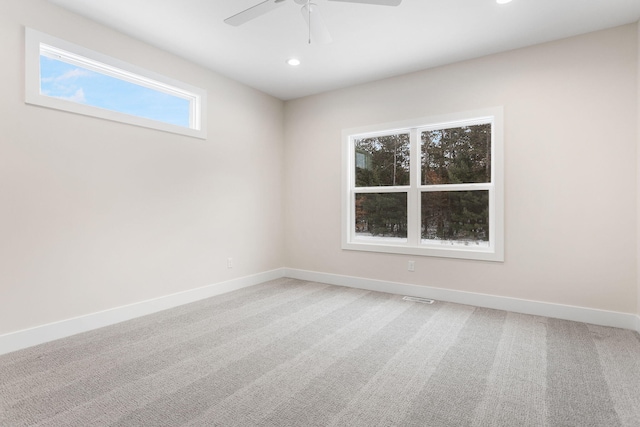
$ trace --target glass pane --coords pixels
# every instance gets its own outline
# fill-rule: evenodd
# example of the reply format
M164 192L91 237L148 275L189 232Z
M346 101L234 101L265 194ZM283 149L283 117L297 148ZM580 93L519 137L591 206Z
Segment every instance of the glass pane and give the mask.
M409 185L410 179L410 139L409 134L396 134L355 140L355 159L356 187L389 186L398 186Z
M433 244L456 245L489 247L489 193L486 189L476 191L442 192L422 192L421 197L421 243L426 244Z
M421 184L426 185L466 183L482 183L491 182L491 124L480 124L482 125L464 126L455 128L425 131L421 133Z
M392 242L407 242L407 193L374 193L372 194L357 194L355 198L355 229L357 238L371 240L377 242L385 241Z
M68 63L41 55L40 62L41 94L78 103L92 106L189 128L191 106L189 100L152 89Z

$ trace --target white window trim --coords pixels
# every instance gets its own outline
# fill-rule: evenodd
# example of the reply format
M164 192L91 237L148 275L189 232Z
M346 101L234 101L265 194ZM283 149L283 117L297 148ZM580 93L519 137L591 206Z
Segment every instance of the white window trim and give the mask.
M504 258L504 126L502 106L484 109L348 129L342 131L343 156L342 161L342 248L346 250L367 251L375 252L503 262ZM490 183L445 185L441 186L428 186L420 185L420 163L415 161L411 161L410 186L370 188L355 188L355 171L354 140L365 136L384 135L411 131L411 159L419 159L419 133L424 130L477 124L492 122L492 178ZM490 244L488 248L478 248L453 246L425 245L420 243L420 209L419 196L421 191L432 191L445 188L449 190L489 190L489 240ZM406 192L408 196L408 243L399 243L360 241L355 237L355 193Z
M207 94L205 90L142 68L35 30L30 28L25 28L25 103L109 120L203 139L207 139L207 122L206 118ZM40 89L40 60L41 50L44 55L63 59L68 62L139 85L189 100L191 107L189 128L92 106L41 94Z

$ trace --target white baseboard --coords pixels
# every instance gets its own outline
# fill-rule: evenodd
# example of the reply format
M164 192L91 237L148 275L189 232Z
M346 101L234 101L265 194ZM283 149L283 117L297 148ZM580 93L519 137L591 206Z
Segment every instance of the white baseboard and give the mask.
M396 294L428 298L437 300L541 316L634 330L640 333L640 316L631 314L542 302L423 286L383 281L287 268L282 268L211 285L132 304L11 333L0 336L0 355L29 347L157 312L283 277Z
M284 276L284 268L266 272L227 281L136 303L78 317L52 323L3 335L0 336L0 354L4 354L32 346L121 322L210 297L255 285Z
M443 301L541 316L633 330L640 332L640 317L632 314L543 302L491 295L415 285L390 282L295 269L285 269L286 277L368 290L433 299Z

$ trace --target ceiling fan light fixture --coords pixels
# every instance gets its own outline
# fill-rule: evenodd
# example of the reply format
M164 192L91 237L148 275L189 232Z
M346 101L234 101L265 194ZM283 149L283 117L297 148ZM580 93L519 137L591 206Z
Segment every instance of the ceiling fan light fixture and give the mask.
M301 63L301 61L299 59L295 58L290 58L285 62L290 66L295 67L300 65Z
M311 43L312 39L319 43L330 43L332 39L327 28L322 19L318 11L317 5L310 0L294 0L298 5L302 5L301 11L307 23L309 35L308 41ZM239 26L247 22L263 15L273 10L286 2L288 0L262 0L261 2L230 17L224 20L225 23L234 26ZM372 5L393 6L398 6L403 0L331 0L329 1L352 3L359 3Z
M496 0L496 3L501 4L506 4L511 2L513 0Z

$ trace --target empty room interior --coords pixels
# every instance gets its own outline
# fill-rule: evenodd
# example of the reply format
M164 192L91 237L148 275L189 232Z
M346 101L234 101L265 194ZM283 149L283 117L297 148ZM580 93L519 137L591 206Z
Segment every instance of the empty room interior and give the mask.
M186 0L1 0L0 43L4 50L0 83L0 426L640 426L640 2L625 0L432 0Z

